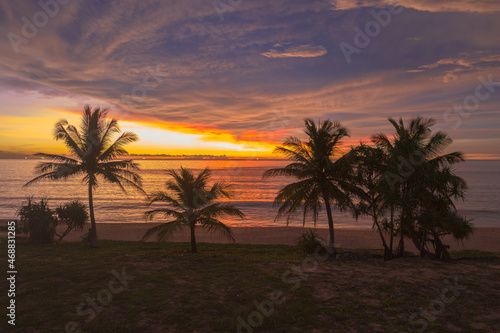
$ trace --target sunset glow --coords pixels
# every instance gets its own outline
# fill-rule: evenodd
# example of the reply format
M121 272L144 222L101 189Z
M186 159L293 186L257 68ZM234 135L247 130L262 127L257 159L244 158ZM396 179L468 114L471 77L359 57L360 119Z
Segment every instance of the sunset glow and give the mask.
M0 0L0 250L4 254L3 321L0 332L238 332L493 332L500 322L500 219L500 0Z
M60 12L25 43L15 44L8 38L1 38L0 97L0 157L44 151L62 153L65 148L52 139L53 126L61 117L77 123L84 104L109 108L111 117L119 118L123 130L135 130L141 140L128 148L135 154L205 154L239 156L271 156L273 148L289 136L300 136L303 117L338 120L350 130L351 137L347 145L368 139L374 133L390 130L387 117L408 119L416 115L436 118L438 128L448 132L455 141L452 149L462 151L473 158L500 158L499 106L500 102L500 36L499 6L489 1L439 1L404 1L366 46L355 44L364 41L355 35L385 11L388 2L381 0L354 1L295 2L283 12L280 2L243 2L233 9L220 14L209 2L197 1L175 5L127 2L119 4L75 1L60 7ZM35 2L21 1L14 4L1 3L3 35L22 34L23 16L30 17L41 9ZM275 15L282 17L277 29ZM121 17L127 17L127 25L122 25ZM476 92L485 98L476 99ZM160 15L165 10L169 16Z

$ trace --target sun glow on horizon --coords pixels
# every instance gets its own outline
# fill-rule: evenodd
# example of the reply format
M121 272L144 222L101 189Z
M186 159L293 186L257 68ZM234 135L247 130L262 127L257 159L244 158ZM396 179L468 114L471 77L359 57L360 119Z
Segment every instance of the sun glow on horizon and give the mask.
M168 124L151 123L143 122L121 121L120 124L122 131L131 131L139 135L140 141L130 146L129 152L135 154L161 154L166 153L174 155L179 154L211 154L218 155L247 156L257 155L262 156L271 155L274 145L266 142L259 142L239 141L229 134L222 131L219 132L212 130L208 132L187 127L172 126L174 129L168 129Z
M303 138L302 128L283 129L273 132L245 131L238 136L226 130L217 129L213 126L186 123L182 124L161 122L154 119L134 119L120 120L120 114L110 110L109 117L117 116L122 132L131 131L139 135L139 141L126 147L128 153L136 155L206 155L254 158L260 157L284 158L273 153L275 147L283 142L283 138L291 134ZM15 115L5 114L0 114L0 152L7 156L14 154L22 154L29 155L39 152L62 154L69 153L62 142L54 140L53 135L54 126L60 119L66 119L70 124L80 126L81 112L71 108L53 108L43 107L35 109L30 108L26 110L29 116L19 113ZM339 154L344 153L361 140L367 142L370 137L360 138L355 136L344 140ZM466 154L467 159L499 159L500 155L481 153ZM458 139L454 143L466 147L471 144L467 139ZM6 158L1 154L0 158Z
M131 120L123 121L118 120L122 132L129 131L136 133L139 137L139 141L131 144L126 147L129 153L138 155L145 154L155 155L159 154L178 155L221 155L255 157L259 156L270 157L276 144L265 140L239 140L229 132L210 128L199 128L195 126L161 123L162 122L135 121ZM65 119L72 125L79 127L81 114L61 109L44 109L29 118L9 115L0 115L0 120L2 124L2 138L0 146L0 150L13 153L30 154L41 152L60 154L68 153L63 143L54 140L53 135L54 126L60 119ZM114 116L111 111L109 116ZM8 149L15 146L15 149Z

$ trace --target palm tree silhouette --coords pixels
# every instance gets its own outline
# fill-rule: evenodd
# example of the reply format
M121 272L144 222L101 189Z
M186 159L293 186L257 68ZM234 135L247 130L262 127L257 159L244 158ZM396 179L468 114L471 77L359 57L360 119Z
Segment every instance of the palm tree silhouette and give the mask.
M421 173L425 175L424 181L416 185L413 190L417 200L418 205L413 218L418 222L409 225L409 235L422 257L429 257L447 259L451 259L451 255L448 253L447 246L443 244L442 237L446 235L450 235L457 240L462 240L468 238L473 231L473 226L470 220L459 214L452 200L452 199L464 199L467 186L465 180L454 174L453 170L448 166L444 166L430 162L423 166ZM433 253L428 245L433 247Z
M40 175L23 185L27 186L44 179L55 180L66 179L72 176L83 176L82 181L88 185L89 206L91 225L89 232L89 240L92 247L97 246L97 234L93 203L93 190L98 187L98 176L104 180L117 185L125 192L124 185L129 185L144 193L142 189L142 177L134 171L139 170L138 165L131 160L113 160L118 156L127 154L124 146L138 140L137 134L130 132L124 132L113 142L113 135L120 132L117 119L106 120L107 109L96 108L92 110L90 106L86 105L82 117L82 122L79 129L63 120L55 124L55 139L63 141L73 157L41 153L34 154L54 161L51 162L41 162L36 167L34 171Z
M230 185L225 182L215 182L210 189L207 184L212 172L207 167L196 176L191 171L182 167L179 172L173 169L167 170L167 174L174 178L166 182L166 187L170 192L158 191L151 194L150 206L156 203L165 203L167 207L150 210L144 213L148 219L152 219L155 215L160 214L172 220L152 228L147 231L143 237L143 241L156 233L158 241L163 241L169 237L176 231L182 230L184 226L189 226L191 235L191 251L196 254L197 248L195 230L198 225L210 232L219 232L223 235L234 241L231 229L217 218L224 216L232 216L243 218L244 214L233 205L219 203L215 200L225 197L230 199L231 195L228 191Z
M440 155L442 151L452 143L451 138L445 133L440 131L433 133L430 128L435 124L435 120L421 117L415 117L410 122L409 126L406 126L401 118L397 121L391 118L389 120L396 131L391 140L386 134L380 133L372 136L372 142L386 153L389 160L388 170L385 174L386 181L390 186L390 190L395 194L393 202L400 210L399 223L399 229L400 239L398 248L399 256L404 255L404 237L407 236L415 239L415 230L416 212L418 208L423 209L425 205L424 201L431 202L428 193L433 193L437 196L440 188L450 189L447 193L440 191L441 197L447 197L446 202L451 203L450 197L458 198L463 197L465 189L463 180L456 179L447 166L464 161L463 153L457 152ZM422 244L417 244L417 248L421 249Z
M359 146L353 148L344 157L348 162L352 169L351 176L351 182L357 189L350 194L355 195L356 200L353 200L352 211L357 220L362 215L371 217L373 221L373 227L376 227L382 242L384 249L384 260L392 259L393 229L393 203L394 197L384 177L388 167L388 159L383 150L377 147L370 146L362 141ZM389 221L384 216L387 211L391 212ZM384 232L388 232L389 236L389 242L385 239Z
M314 224L316 224L319 212L323 204L326 209L329 227L329 248L336 254L334 246L334 228L331 205L334 201L338 207L345 207L350 201L349 195L345 192L349 185L344 177L347 171L347 164L342 159L332 160L340 154L339 145L344 137L348 136L347 129L339 123L326 120L316 126L313 120L305 119L305 133L308 137L308 141L302 141L298 138L292 136L284 142L282 146L277 146L274 152L282 154L293 162L282 168L274 168L265 172L264 177L282 176L293 177L299 181L284 186L278 193L274 203L280 205L277 217L288 215L287 224L290 218L299 208L303 207L303 225L308 213L312 213Z

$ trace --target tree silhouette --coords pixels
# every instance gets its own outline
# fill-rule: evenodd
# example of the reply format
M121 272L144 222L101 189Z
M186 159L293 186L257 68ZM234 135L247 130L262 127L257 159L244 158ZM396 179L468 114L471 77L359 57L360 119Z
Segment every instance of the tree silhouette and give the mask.
M367 145L366 143L361 142L359 146L353 148L344 157L351 167L351 182L355 187L357 191L352 191L352 195L358 200L353 200L352 210L356 219L363 215L371 217L381 239L384 250L384 260L392 259L392 252L394 225L393 213L394 209L394 196L387 183L384 175L388 168L388 159L383 150L379 148ZM384 215L389 211L390 213L390 220ZM389 233L389 240L386 240L385 234Z
M195 175L189 170L181 167L180 171L172 170L167 170L167 174L174 178L166 182L168 192L162 191L153 192L151 196L150 206L156 203L163 203L168 206L147 211L145 214L148 219L151 219L159 213L171 221L159 225L148 230L143 237L144 240L156 234L158 241L163 241L169 237L176 231L182 230L186 226L190 227L191 239L191 250L193 253L197 252L197 248L195 232L196 227L200 226L210 232L218 232L232 240L234 240L231 229L218 219L223 216L232 216L243 218L244 214L233 205L215 202L221 198L230 198L232 194L228 190L230 186L227 182L216 182L209 189L208 182L212 172L207 168Z
M439 131L432 134L431 127L435 124L435 120L418 117L411 120L409 126L405 125L402 119L398 121L388 118L396 131L392 138L380 133L373 136L372 141L379 148L383 150L388 159L387 170L384 175L392 193L393 202L399 210L398 231L400 238L398 249L399 256L404 255L404 238L409 237L420 251L422 255L431 255L428 250L427 243L431 242L435 249L435 255L439 257L447 257L446 247L442 244L441 237L446 234L451 234L458 239L463 239L473 231L470 222L458 214L454 205L452 199L463 199L467 187L464 180L454 174L451 165L465 161L461 152L455 152L442 155L439 154L453 142L446 133Z
M283 155L293 162L282 168L274 168L265 172L264 177L282 176L291 177L298 180L283 187L278 193L275 199L275 204L280 205L277 217L288 215L287 224L290 218L299 208L303 208L303 224L305 225L306 216L311 212L315 225L322 206L326 207L329 229L329 248L333 250L333 255L337 254L334 247L334 228L331 203L335 203L339 208L346 207L350 201L349 195L345 192L351 185L344 179L349 169L342 159L333 160L340 155L339 145L348 134L347 129L339 123L326 120L316 125L312 119L305 119L305 133L308 137L307 142L295 137L291 137L284 142L282 146L276 147L275 152Z
M129 154L123 147L138 140L137 134L130 132L124 132L113 142L113 135L120 132L117 119L106 120L108 110L94 107L93 111L90 106L85 105L80 130L63 119L55 125L55 140L63 140L72 157L42 153L34 154L52 162L40 162L35 169L38 176L24 185L27 186L44 179L53 180L66 179L73 176L83 176L82 181L88 185L89 206L91 225L89 232L89 240L92 247L97 246L97 233L93 202L93 191L99 186L99 178L117 185L125 192L124 185L129 185L142 192L142 177L137 173L139 166L131 160L115 160L117 156Z

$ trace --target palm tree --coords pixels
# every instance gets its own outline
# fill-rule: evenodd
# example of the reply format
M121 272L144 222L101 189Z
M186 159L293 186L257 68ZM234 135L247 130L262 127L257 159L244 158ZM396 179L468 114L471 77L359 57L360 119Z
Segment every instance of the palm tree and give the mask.
M293 162L282 168L271 169L265 172L264 177L281 176L292 177L298 180L283 187L275 198L275 204L281 205L276 218L288 214L287 225L290 218L299 208L303 207L303 224L304 226L307 214L311 212L315 225L323 204L326 209L329 227L329 248L336 254L334 246L334 228L331 205L332 201L340 208L349 205L350 199L346 191L349 187L349 183L345 180L345 176L348 171L348 166L341 158L336 160L340 153L339 145L348 134L347 129L339 123L326 120L316 126L313 120L305 118L305 133L308 137L308 141L302 141L298 138L292 136L284 142L282 146L277 146L274 152L282 154Z
M356 191L352 193L358 199L353 202L352 209L354 215L357 219L362 215L371 217L373 221L373 227L376 227L382 242L384 249L384 260L392 259L393 217L389 220L383 216L391 207L391 194L388 188L384 175L387 169L387 158L382 149L376 147L370 146L365 143L361 142L359 146L353 148L344 157L348 162L352 170L352 178L351 183L356 186ZM389 232L389 243L383 234Z
M473 227L471 221L460 215L457 210L452 199L464 199L467 188L466 182L460 177L454 174L453 170L449 166L436 163L431 160L424 164L419 172L426 176L420 177L420 182L415 184L413 195L416 197L417 206L413 213L413 219L417 222L410 225L409 236L419 251L421 256L445 259L452 259L447 250L447 246L443 244L442 237L446 235L450 235L457 240L462 240L468 238L473 231ZM429 246L433 247L432 251Z
M138 140L137 134L130 132L124 132L113 142L113 135L120 132L117 119L106 120L108 110L99 108L92 110L90 106L85 105L80 130L63 119L55 125L55 140L63 140L72 157L51 154L39 153L34 155L54 161L51 162L41 162L36 167L34 171L40 175L25 184L27 186L44 179L55 180L66 179L72 176L83 176L82 181L88 185L89 206L91 225L89 232L89 240L92 247L97 246L97 234L93 203L93 192L98 186L99 178L117 185L125 192L124 185L129 185L144 193L141 187L142 177L134 171L140 170L138 165L131 160L113 160L118 156L127 154L124 146Z
M388 119L397 131L391 139L386 135L382 133L372 136L372 141L378 148L382 149L388 158L388 168L385 174L386 181L393 193L391 202L399 209L399 228L398 232L400 236L398 251L401 257L404 253L404 237L411 237L418 249L422 249L424 245L418 241L419 237L415 237L418 229L418 224L423 220L423 216L419 219L418 215L426 210L431 210L430 203L435 202L431 196L444 198L448 205L452 203L451 198L463 198L466 187L464 182L451 173L449 165L464 161L463 155L459 152L440 155L440 153L453 142L446 133L439 131L433 134L429 128L435 124L435 120L419 117L415 117L406 127L401 117L398 122L391 118ZM447 209L450 215L453 209ZM425 229L418 232L426 233ZM446 210L441 205L441 211ZM427 239L424 235L422 242Z
M191 252L197 253L195 230L198 225L210 232L219 232L223 235L234 241L231 229L218 219L223 216L232 216L244 218L244 214L233 205L219 203L215 200L225 197L230 199L231 195L228 191L230 185L225 182L215 182L210 189L207 183L211 175L211 171L207 168L202 171L197 175L194 175L192 171L181 167L180 172L171 169L166 171L173 179L166 182L166 186L169 192L159 191L152 193L149 205L156 203L165 203L168 207L149 210L145 214L148 219L152 219L155 215L160 214L172 221L161 224L148 230L143 237L143 241L156 233L158 241L164 241L176 231L182 230L183 226L189 226L191 234Z

